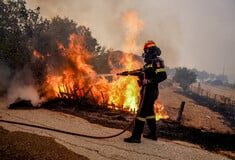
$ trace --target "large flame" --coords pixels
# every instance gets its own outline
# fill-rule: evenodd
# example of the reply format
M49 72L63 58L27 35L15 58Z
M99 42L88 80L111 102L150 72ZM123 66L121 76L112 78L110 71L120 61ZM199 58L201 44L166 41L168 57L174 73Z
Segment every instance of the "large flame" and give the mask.
M111 81L101 76L97 76L97 74L92 67L88 62L92 55L86 50L83 36L72 34L70 37L70 42L67 48L62 45L63 44L58 43L58 48L61 52L60 55L66 60L63 64L62 68L57 69L50 65L48 65L48 72L47 79L45 83L46 96L49 98L61 97L72 98L76 98L80 100L83 98L88 98L88 100L96 103L97 104L104 104L115 109L120 109L128 111L136 112L138 110L140 87L138 86L137 79L139 77L130 76L122 77L114 76ZM138 18L134 12L131 12L125 15L125 22L127 29L124 47L123 49L127 52L133 52L139 49L135 40L137 35L142 28L143 24ZM120 60L120 65L123 67L118 69L113 67L111 73L115 73L137 69L142 67L141 63L133 58L133 54L123 54ZM34 55L38 58L44 59L45 58L35 51ZM162 108L157 110L157 114L161 115L163 107L159 107ZM112 66L112 61L109 61L109 65Z
M63 70L60 75L54 75L49 68L49 73L47 77L47 97L55 97L63 95L74 95L74 94L78 97L83 97L88 91L92 94L92 98L94 98L98 104L103 104L107 99L107 104L110 104L110 106L116 106L116 109L123 108L121 109L132 111L137 111L138 107L138 102L139 88L137 82L137 77L127 76L129 77L114 77L113 81L110 82L103 77L97 77L96 73L88 63L87 63L91 55L84 47L83 38L77 35L73 34L69 37L71 41L67 48L62 47L62 44L59 44L59 48L63 48L62 55L67 59L70 64L76 64L74 67L68 64L64 66ZM128 54L124 54L124 55L120 63L124 66L121 70L113 69L112 72L115 73L125 70L131 70L136 69L141 67L141 63L133 60L133 55Z
M131 111L135 112L138 110L139 96L140 89L137 83L137 77L130 76L126 77L122 77L112 83L113 87L117 89L113 89L110 95L109 103L112 103L116 105L122 105L124 109L127 108ZM123 24L126 30L125 35L125 42L123 46L123 51L127 52L128 53L134 53L138 51L138 48L136 44L136 38L139 32L142 30L143 22L139 19L134 11L132 11L125 14L123 20ZM124 54L120 62L122 64L122 68L121 70L113 69L113 71L112 72L129 71L142 67L142 64L139 62L134 60L132 55L130 54Z
M114 80L111 84L113 88L110 93L109 96L110 97L109 102L110 103L117 105L122 105L124 110L125 109L127 108L130 111L134 111L134 112L138 110L138 101L139 93L140 89L137 82L137 77L129 76L125 77L119 77L115 82ZM120 69L119 70L115 69L112 70L113 73L117 73L126 70L124 71L129 71L140 68L142 65L140 62L136 61L133 59L133 55L129 54L124 54L120 62L121 63L123 67Z

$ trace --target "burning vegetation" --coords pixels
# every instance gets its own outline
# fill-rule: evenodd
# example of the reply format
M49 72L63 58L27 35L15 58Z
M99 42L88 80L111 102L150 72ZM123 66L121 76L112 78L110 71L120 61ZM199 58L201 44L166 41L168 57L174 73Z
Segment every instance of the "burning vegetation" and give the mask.
M39 59L43 62L46 63L47 69L46 81L44 83L42 89L47 99L52 99L57 97L61 98L65 98L73 100L80 100L86 98L91 104L104 105L117 110L122 110L134 112L138 110L140 88L137 83L137 77L130 76L124 77L119 77L113 74L111 79L107 80L104 74L97 74L93 67L90 63L91 58L95 58L91 54L84 46L84 37L74 34L70 35L70 42L67 49L62 44L58 44L60 52L60 56L64 58L67 61L63 61L60 68L55 68L49 63L47 64L51 56L49 55L45 57L36 51L34 51L35 58ZM110 73L115 73L126 70L131 70L141 68L142 65L140 61L135 60L133 54L123 54L119 63L120 63L121 68L115 68L112 61L108 58L108 63L113 67ZM157 120L163 118L167 118L169 117L163 114L163 105L157 104L155 104L157 115Z
M115 73L137 69L143 66L142 60L139 56L132 54L139 52L143 49L137 43L137 36L144 27L144 23L138 18L137 14L133 11L124 14L122 21L126 31L123 38L122 51L111 51L98 44L97 40L93 37L89 28L77 24L72 20L65 18L55 17L50 20L44 19L39 16L39 8L32 10L27 10L24 1L0 1L1 10L4 11L0 17L0 31L1 35L0 40L0 71L1 75L0 84L0 98L3 97L9 100L8 104L15 102L19 97L22 101L18 105L32 107L46 102L53 107L59 103L50 104L58 99L64 102L69 102L64 106L69 106L74 102L87 110L91 110L100 117L112 114L113 121L120 120L119 127L116 123L110 125L109 117L105 120L99 120L89 117L91 112L87 112L87 120L109 126L122 128L130 122L128 118L129 113L137 113L140 96L140 88L137 83L137 77L133 76L120 77ZM187 139L190 142L202 145L203 147L216 150L218 146L223 146L219 149L229 150L233 151L235 147L227 145L231 143L229 135L220 134L201 131L200 129L190 128L183 126L179 123L172 120L159 121L159 126L160 136L166 138L172 137L172 139L183 140ZM155 104L156 120L170 118L164 111L164 106L157 102ZM81 109L79 113L70 110L70 114L76 114L84 116ZM88 108L93 105L98 106L102 106L99 110L95 108ZM124 118L121 114L124 110L128 115ZM217 139L222 140L217 143ZM112 110L106 109L111 107ZM105 111L101 108L105 107ZM205 139L209 141L204 142Z
M116 110L123 110L135 113L138 109L140 88L137 83L137 77L130 76L124 77L119 77L114 75L119 72L141 68L143 64L139 57L133 54L140 51L140 46L137 45L136 39L145 24L138 18L137 14L133 11L126 13L122 19L122 22L126 32L123 38L123 46L121 54L115 55L115 52L110 52L104 47L99 45L97 41L92 35L90 29L84 26L78 25L73 21L66 18L55 17L50 20L44 19L40 16L40 8L36 8L35 10L27 9L25 5L25 1L4 2L0 2L3 12L1 17L0 59L0 71L4 78L0 80L0 96L8 98L8 105L14 102L18 99L33 100L33 106L55 98L64 98L81 102L86 98L87 105L103 105ZM105 77L104 74L113 74L111 77ZM105 69L100 66L104 65L110 69ZM156 109L157 112L162 109ZM107 70L103 72L99 70ZM8 68L3 70L1 68Z

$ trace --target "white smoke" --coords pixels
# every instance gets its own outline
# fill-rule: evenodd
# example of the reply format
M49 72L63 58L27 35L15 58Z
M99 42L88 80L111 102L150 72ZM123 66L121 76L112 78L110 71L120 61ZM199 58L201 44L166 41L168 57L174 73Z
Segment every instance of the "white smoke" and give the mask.
M0 76L1 74L0 83L0 107L6 107L15 102L18 100L30 100L33 105L36 106L45 101L45 99L39 95L37 88L34 84L34 79L33 79L31 70L26 66L21 70L16 72L16 74L12 75L13 72L11 71L9 67L8 67L2 63L0 63Z
M21 99L26 100L30 100L33 105L36 106L43 102L45 100L44 98L40 98L40 97L37 91L34 87L35 86L20 86L16 84L15 84L11 86L8 91L7 100L8 105L15 102L16 100Z

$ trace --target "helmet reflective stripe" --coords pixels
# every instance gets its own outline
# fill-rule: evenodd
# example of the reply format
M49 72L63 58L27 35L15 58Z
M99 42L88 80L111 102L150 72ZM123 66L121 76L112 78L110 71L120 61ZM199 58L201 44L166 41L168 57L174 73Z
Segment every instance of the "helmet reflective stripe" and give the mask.
M149 48L157 45L155 43L154 41L149 41L145 43L144 48Z
M157 46L154 44L149 44L145 47L148 48L149 48L153 46Z

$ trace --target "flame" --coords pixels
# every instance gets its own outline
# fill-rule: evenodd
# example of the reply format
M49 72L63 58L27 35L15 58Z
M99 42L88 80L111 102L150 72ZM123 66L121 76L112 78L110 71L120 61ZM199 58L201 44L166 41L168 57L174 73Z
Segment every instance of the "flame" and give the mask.
M33 54L36 58L42 59L44 62L45 57L44 59L44 56L39 53L35 50L34 49Z
M164 112L164 105L161 104L157 102L155 102L154 107L156 118L155 116L156 121L160 120L161 119L167 119L170 117L165 113Z
M89 93L90 94L89 97L95 99L98 104L106 103L111 105L109 106L116 106L116 109L121 109L131 111L137 111L138 107L139 91L140 89L137 83L137 77L130 76L124 77L114 77L113 81L109 82L108 80L103 77L95 77L96 73L93 69L91 65L88 64L88 61L91 55L84 47L84 39L78 35L72 34L70 37L70 43L67 48L63 47L62 44L59 44L59 48L63 48L61 55L71 64L74 64L75 66L67 64L63 66L63 69L59 75L54 73L54 69L49 66L46 84L47 92L47 97L53 98L58 96L75 95L78 97L82 97ZM126 70L131 70L139 68L143 65L139 62L133 60L133 55L129 54L123 54L120 64L124 67L121 69L113 69L112 73L120 72Z
M62 93L66 93L70 94L75 90L73 89L86 88L90 86L91 86L91 78L84 79L84 77L96 74L94 70L92 68L87 62L88 60L91 56L89 52L85 49L84 48L84 39L82 36L78 36L74 34L73 33L70 37L70 42L68 46L68 48L64 48L62 44L58 44L59 49L63 49L61 55L64 56L64 59L67 59L68 63L65 65L61 74L62 75L54 75L53 72L54 70L50 68L48 70L49 73L47 77L47 83L48 89L47 93L48 93L47 97L54 97L59 95ZM78 96L81 96L78 94L77 92Z
M122 77L118 76L113 77L112 81L108 80L104 77L96 77L97 74L92 67L88 62L92 56L85 47L85 42L84 37L80 35L72 34L70 37L70 42L67 48L61 44L57 42L58 47L60 56L65 60L60 68L56 68L52 65L48 64L47 63L48 71L47 79L44 85L46 96L48 98L62 97L71 98L76 98L82 101L81 98L86 99L90 102L94 102L96 104L104 104L111 108L124 110L133 112L137 112L138 108L140 88L137 82L137 77L131 76ZM142 28L143 24L137 17L135 12L131 12L125 15L125 24L128 29L126 35L125 41L124 50L130 52L138 50L138 47L135 40L137 35ZM143 64L133 59L133 54L129 54L125 53L120 59L120 64L122 67L121 69L115 68L110 58L108 62L111 67L113 67L111 73L116 73L124 71L128 71L141 68ZM35 51L35 56L40 58L40 54ZM163 112L159 108L157 113Z
M122 77L120 78L116 81L112 82L112 87L116 88L111 91L110 96L109 103L111 103L119 106L122 105L124 109L128 109L129 111L136 112L138 109L139 95L140 89L137 82L137 77L130 76L126 77ZM129 52L135 53L138 49L138 48L136 44L136 38L138 34L141 30L143 25L143 22L139 19L134 11L133 11L126 13L123 20L123 24L126 28L127 29L125 35L125 42L123 46L123 51L131 53ZM124 54L124 55L120 61L122 68L121 70L113 69L111 73L115 73L123 71L129 71L143 67L141 63L134 60L133 61L133 56L130 54ZM113 66L110 61L108 62Z
M134 53L140 51L140 46L137 46L136 41L137 36L143 28L143 23L138 17L136 13L137 12L131 11L127 13L126 13L123 20L123 23L126 29L127 29L125 35L125 43L123 47L123 51L130 53Z

